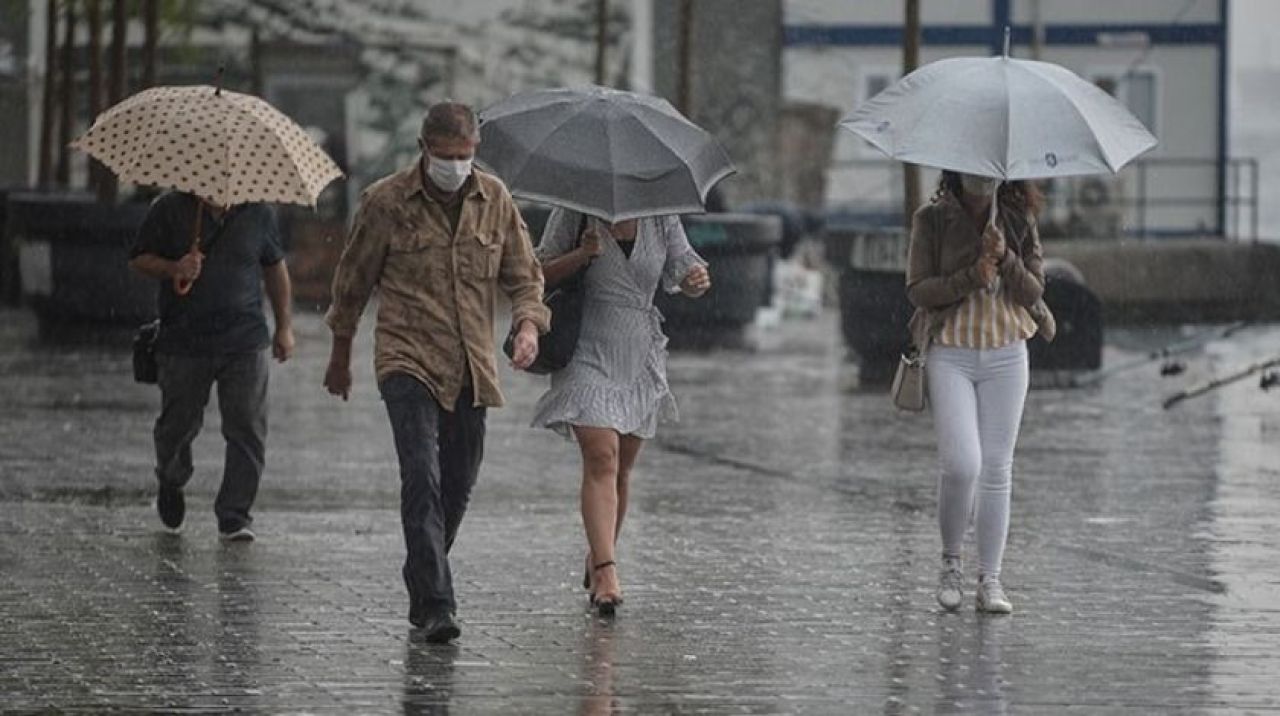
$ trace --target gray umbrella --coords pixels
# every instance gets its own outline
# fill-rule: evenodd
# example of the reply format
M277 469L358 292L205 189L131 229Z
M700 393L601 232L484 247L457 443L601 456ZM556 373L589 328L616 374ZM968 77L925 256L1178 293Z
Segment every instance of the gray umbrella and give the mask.
M715 183L735 171L722 147L706 132L683 117L664 99L589 85L583 88L540 90L519 93L481 111L479 162L502 178L516 196L570 208L613 222L644 216L703 212L707 193Z

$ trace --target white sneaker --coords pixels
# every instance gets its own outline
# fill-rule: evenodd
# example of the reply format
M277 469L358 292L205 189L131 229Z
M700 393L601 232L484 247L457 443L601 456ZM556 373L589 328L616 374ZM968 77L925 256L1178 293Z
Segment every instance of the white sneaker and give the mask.
M954 611L960 607L963 597L963 575L960 569L953 567L944 567L940 572L939 580L936 595L937 601L942 608L948 611Z
M976 611L994 614L1011 614L1014 608L1005 593L998 579L980 579L976 595Z

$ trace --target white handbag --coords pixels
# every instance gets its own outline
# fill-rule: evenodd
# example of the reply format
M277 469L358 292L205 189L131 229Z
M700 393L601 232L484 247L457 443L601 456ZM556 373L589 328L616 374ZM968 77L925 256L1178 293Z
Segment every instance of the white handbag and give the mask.
M906 353L902 354L892 383L890 392L893 403L900 410L912 412L922 412L926 405L925 366L925 351L912 349Z

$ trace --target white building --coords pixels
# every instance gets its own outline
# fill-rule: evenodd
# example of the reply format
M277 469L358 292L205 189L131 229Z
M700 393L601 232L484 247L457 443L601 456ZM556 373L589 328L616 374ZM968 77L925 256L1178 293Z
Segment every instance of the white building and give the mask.
M1164 236L1219 234L1250 238L1256 210L1256 165L1246 158L1236 160L1227 154L1227 0L923 0L921 64L951 56L1000 53L1005 25L1012 28L1014 56L1031 57L1034 37L1039 37L1039 59L1059 63L1115 93L1152 131L1161 144L1117 176L1056 182L1051 188L1052 209L1044 219L1069 234ZM903 0L786 0L782 87L786 100L826 104L846 113L901 76ZM865 220L900 223L902 183L900 169L852 134L838 131L826 190L829 207L845 207ZM936 172L926 172L926 195L931 192Z

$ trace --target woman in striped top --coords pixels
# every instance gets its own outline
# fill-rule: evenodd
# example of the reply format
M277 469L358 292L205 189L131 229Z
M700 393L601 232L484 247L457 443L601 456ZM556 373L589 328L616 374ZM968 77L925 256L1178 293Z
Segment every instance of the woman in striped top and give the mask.
M1013 608L998 581L1008 528L1013 454L1029 381L1026 341L1038 331L1052 333L1052 320L1041 300L1044 284L1041 251L1034 221L1043 199L1032 183L1012 182L1000 186L997 221L988 220L997 185L992 179L944 171L935 198L914 216L907 281L908 296L917 309L911 325L917 346L925 346L927 386L937 434L941 468L938 492L938 511L943 561L936 598L947 611L958 608L962 600L961 545L971 516L976 524L979 580L975 604L980 611L1008 614Z

